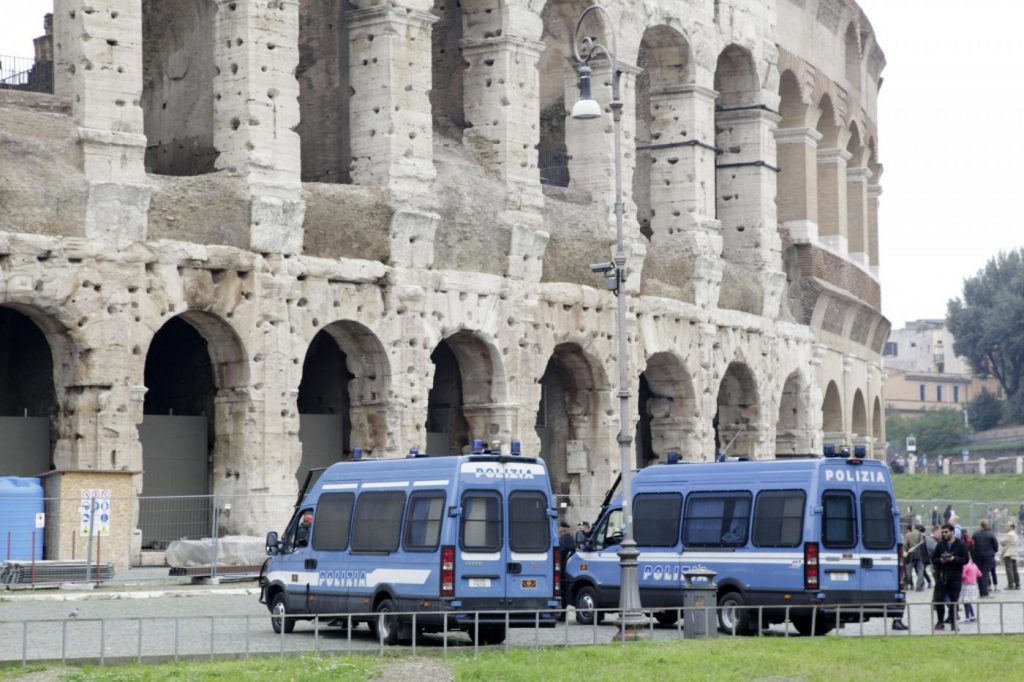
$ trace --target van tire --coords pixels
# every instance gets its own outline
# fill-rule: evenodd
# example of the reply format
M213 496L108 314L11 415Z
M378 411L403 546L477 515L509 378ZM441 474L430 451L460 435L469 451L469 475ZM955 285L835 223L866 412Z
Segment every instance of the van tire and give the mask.
M720 595L718 599L718 619L720 631L726 634L750 635L755 633L750 610L746 608L747 600L740 592L730 591Z
M598 606L597 595L595 588L586 584L577 591L574 602L575 608L575 616L577 623L584 625L590 625L594 624L595 617L598 624L602 622L605 615L597 610Z
M830 618L823 614L819 613L816 619L812 631L812 621L811 616L792 616L790 620L794 627L801 636L822 636L826 635L833 630L835 625L834 618Z
M659 611L654 613L655 620L662 626L670 626L677 623L679 616L679 612L676 610L668 610L664 611Z
M477 625L478 631L472 626L467 632L469 638L476 643L480 645L495 645L503 643L506 639L507 635L507 631L504 625Z
M282 634L282 628L285 634L292 633L294 629L296 620L295 618L289 618L286 602L286 596L284 592L278 592L274 597L271 603L270 609L271 613L271 623L273 631L277 634Z
M381 640L383 644L391 646L397 644L399 640L400 625L398 621L398 617L393 614L396 610L394 602L390 599L383 599L377 605L375 609L377 616L368 623L371 631Z

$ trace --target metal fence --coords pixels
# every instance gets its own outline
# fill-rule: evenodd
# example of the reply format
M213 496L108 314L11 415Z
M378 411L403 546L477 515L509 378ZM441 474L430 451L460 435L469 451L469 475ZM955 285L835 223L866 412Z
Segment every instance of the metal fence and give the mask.
M53 94L54 90L54 65L52 61L37 61L31 58L25 58L0 55L0 89L9 89Z
M1022 498L1014 501L972 501L966 500L908 499L898 500L903 522L920 517L919 522L929 528L933 525L933 511L937 512L937 523L941 525L945 520L944 513L947 506L952 506L952 510L957 516L961 525L973 531L978 528L981 520L986 519L992 522L992 528L997 534L1003 531L1007 522L1017 523L1020 506L1024 500L1024 478L1022 478Z
M0 648L0 662L26 664L44 662L111 664L134 661L141 663L185 659L307 654L383 654L388 647L383 639L382 614L349 614L323 615L301 621L292 633L272 631L269 614L263 617L248 615L200 615L176 617L130 617L79 619L6 620L0 624L0 636L7 646ZM421 633L420 613L394 613L389 616L405 618L415 635L400 645L414 655L421 649L446 653L518 648L565 647L604 644L628 645L636 640L692 640L692 618L716 627L720 609L709 606L670 610L675 619L665 618L666 611L644 610L641 624L623 632L619 610L606 610L604 625L596 619L586 626L572 622L572 611L566 614L568 621L553 628L541 627L540 612L534 612L534 627L507 629L508 635L500 644L487 645L481 642L480 622L504 618L507 623L524 612L476 612L469 632L452 629L442 619L439 632ZM889 619L879 617L864 621L863 612L887 606L880 604L853 605L812 611L812 623L824 624L820 629L812 625L809 636L826 636L815 632L827 631L827 636L941 636L950 633L965 635L1024 633L1024 601L975 603L975 618L937 631L934 604L918 603L907 606L902 619L908 630L894 631ZM784 638L800 635L790 623L782 623L756 629L755 636ZM761 619L764 607L748 606L747 617ZM359 623L372 619L378 627L365 630Z

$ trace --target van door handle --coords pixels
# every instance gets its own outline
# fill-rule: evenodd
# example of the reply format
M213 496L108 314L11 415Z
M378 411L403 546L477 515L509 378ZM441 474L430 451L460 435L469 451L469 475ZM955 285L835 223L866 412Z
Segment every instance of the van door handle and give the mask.
M861 558L860 563L861 568L869 569L873 568L873 558Z
M522 570L522 565L518 562L509 562L507 565L507 572L510 574L520 574Z
M307 570L312 570L317 568L317 560L314 558L306 558L304 564L304 568Z

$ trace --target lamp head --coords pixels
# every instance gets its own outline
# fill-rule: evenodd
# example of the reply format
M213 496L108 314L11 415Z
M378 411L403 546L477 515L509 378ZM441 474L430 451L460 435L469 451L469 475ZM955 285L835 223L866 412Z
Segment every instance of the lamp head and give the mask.
M586 65L581 65L578 71L580 97L574 105L571 113L572 119L585 120L599 118L602 114L601 106L593 99L591 85L591 79L592 69Z

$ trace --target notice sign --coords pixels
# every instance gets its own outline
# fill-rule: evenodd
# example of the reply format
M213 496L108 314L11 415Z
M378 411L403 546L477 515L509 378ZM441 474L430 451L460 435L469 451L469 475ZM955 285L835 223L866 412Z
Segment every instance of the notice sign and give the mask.
M81 495L80 519L81 517L80 536L88 536L91 525L93 536L108 536L110 532L111 510L110 489L83 489Z
M45 513L39 512L41 513L36 513L35 518L35 526L37 529L41 529L45 527Z

